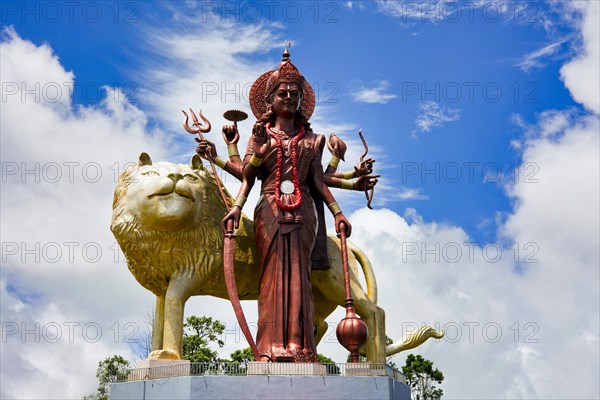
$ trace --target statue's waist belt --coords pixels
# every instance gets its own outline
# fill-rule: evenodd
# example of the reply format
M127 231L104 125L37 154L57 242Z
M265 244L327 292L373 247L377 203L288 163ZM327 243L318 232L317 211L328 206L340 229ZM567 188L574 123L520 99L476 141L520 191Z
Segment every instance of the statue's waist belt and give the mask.
M274 194L275 192L275 184L273 183L269 183L271 184L263 185L261 189L261 194ZM309 189L307 185L300 184L300 189L303 193L307 194L309 193Z

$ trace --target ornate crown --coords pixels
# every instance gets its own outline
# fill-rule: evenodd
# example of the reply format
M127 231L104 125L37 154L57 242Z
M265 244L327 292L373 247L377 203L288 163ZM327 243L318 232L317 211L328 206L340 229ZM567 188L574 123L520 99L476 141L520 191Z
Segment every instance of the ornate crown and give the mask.
M296 66L290 61L290 56L287 46L284 52L282 61L278 69L273 72L268 80L265 95L267 97L278 87L280 83L297 83L302 89L304 93L305 78L300 73ZM266 97L264 101L268 101Z
M267 106L270 94L278 87L280 83L296 83L303 89L303 99L300 107L304 116L308 119L312 115L315 105L315 97L313 89L310 85L300 73L296 66L290 60L290 56L287 45L279 68L276 70L269 71L261 75L254 83L250 91L249 100L252 111L257 119L261 117L267 110Z

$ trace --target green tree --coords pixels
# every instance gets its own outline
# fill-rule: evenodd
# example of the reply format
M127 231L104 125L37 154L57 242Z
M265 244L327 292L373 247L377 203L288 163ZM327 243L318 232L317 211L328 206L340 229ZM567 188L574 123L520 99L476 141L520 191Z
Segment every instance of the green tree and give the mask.
M318 362L322 364L328 364L327 367L327 374L332 375L338 375L340 374L340 370L335 361L328 357L321 354L318 354Z
M184 324L183 351L183 358L195 362L214 362L219 361L218 356L218 352L210 349L209 344L213 343L217 343L219 347L223 347L224 343L219 337L225 331L225 325L218 320L214 320L210 317L205 317L189 316Z
M248 347L241 350L237 350L230 354L231 360L232 362L243 363L248 362L255 361L253 353L251 348L249 347Z
M409 354L406 360L406 365L402 367L402 371L407 379L407 384L411 387L412 399L417 400L440 400L443 394L443 390L436 387L433 383L441 384L444 379L443 373L433 366L433 362L425 359L420 355Z
M127 377L127 375L131 369L130 363L120 355L115 355L105 359L99 363L96 376L99 380L99 384L96 393L84 397L84 399L105 400L109 400L109 384Z
M223 359L219 359L218 361L224 364L220 364L218 368L228 375L246 375L247 371L247 362L255 361L253 353L251 348L248 347L243 349L237 350L230 354L231 360Z

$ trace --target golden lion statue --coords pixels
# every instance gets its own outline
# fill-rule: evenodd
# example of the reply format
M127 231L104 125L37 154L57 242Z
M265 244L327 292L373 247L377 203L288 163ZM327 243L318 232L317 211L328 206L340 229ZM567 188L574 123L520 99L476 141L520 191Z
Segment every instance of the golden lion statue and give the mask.
M156 295L156 304L152 335L152 350L149 359L180 359L182 349L184 306L191 295L209 295L228 299L223 270L223 233L220 222L227 212L218 194L217 184L214 175L205 169L199 156L194 155L189 165L164 162L153 163L147 153L141 153L137 167L129 168L121 174L114 195L111 229L125 256L128 267L135 278L142 286ZM369 362L385 363L386 356L418 346L431 337L441 338L444 333L438 333L430 327L424 327L410 334L402 341L386 347L385 320L384 310L377 306L377 287L372 267L366 255L348 241L351 285L356 311L368 326L369 335L364 351ZM328 251L331 269L311 272L317 344L329 328L325 320L338 306L344 306L345 292L339 240L332 236L328 236ZM239 229L235 233L235 268L238 293L242 300L257 300L260 274L252 221L243 214ZM358 264L362 268L367 284L366 294L358 279ZM233 205L233 198L227 193L229 203Z

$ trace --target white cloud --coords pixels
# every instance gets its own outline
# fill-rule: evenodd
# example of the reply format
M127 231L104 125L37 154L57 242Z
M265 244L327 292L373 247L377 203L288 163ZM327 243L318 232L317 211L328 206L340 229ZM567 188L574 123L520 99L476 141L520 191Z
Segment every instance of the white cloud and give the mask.
M353 99L358 102L384 104L388 102L393 99L398 97L397 95L388 92L390 85L389 81L383 80L373 82L367 87L364 86L352 93Z
M65 70L48 45L37 46L19 37L13 29L5 29L2 35L1 66L3 87L15 84L19 92L7 94L2 103L1 136L3 169L2 198L2 327L17 323L18 331L2 343L2 398L53 398L80 397L96 388L95 370L100 360L117 352L133 358L131 345L123 342L123 324L130 322L143 326L143 317L148 310L150 296L135 283L122 260L114 262L115 242L109 230L112 195L116 175L127 162L135 161L141 151L149 151L158 158L166 158L170 142L161 132L148 128L146 114L126 102L121 92L120 103L108 95L99 106L74 106L67 90L58 98L47 98L42 90L22 98L24 89L35 91L48 85L74 86L74 74ZM85 339L83 329L86 323L98 324L102 331L101 337L95 344ZM63 337L54 344L50 328L59 326ZM119 340L114 339L115 322L120 323ZM69 340L69 323L73 323L73 342ZM94 327L90 327L88 338L95 338ZM23 337L25 328L34 332Z
M443 21L455 22L461 18L467 13L472 13L474 9L484 8L491 13L505 19L512 17L510 5L510 1L500 0L479 0L466 3L457 2L453 0L408 1L396 0L377 0L376 5L377 11L385 15L398 19L402 22L426 22L439 23Z
M518 67L525 72L527 72L534 68L542 68L544 65L542 59L546 58L555 54L559 51L563 43L565 43L569 38L567 37L547 45L540 49L534 51L524 56L516 65Z
M133 320L122 319L119 329L115 324L126 312L115 310L113 319L104 317L96 318L97 308L74 311L67 298L69 294L57 293L53 287L45 289L52 293L45 294L38 300L23 304L18 295L14 295L6 286L7 282L3 279L1 283L2 297L2 324L3 336L1 362L3 367L2 378L1 397L22 399L53 398L59 399L80 397L93 391L97 385L95 371L100 360L114 354L120 354L129 359L134 359L135 355L130 346L123 342L124 322L140 323ZM70 282L74 285L80 285L81 278L76 276ZM93 296L78 296L81 300L86 301L85 297L94 297L99 295L97 290ZM96 282L102 285L102 278L97 276ZM118 295L120 301L128 301ZM32 379L36 381L35 385L31 384ZM53 282L44 281L47 285Z
M403 21L412 20L432 20L434 21L442 15L440 13L446 3L450 3L450 0L432 1L407 2L391 0L379 0L376 2L377 6L377 11L389 16L397 18L402 18Z
M545 323L544 341L556 347L539 352L527 360L528 369L538 371L534 385L551 389L548 383L557 368L574 368L582 373L562 396L574 398L591 398L598 395L599 351L596 342L598 338L599 271L598 244L600 240L598 223L600 202L598 195L600 178L598 168L599 153L598 118L590 116L579 119L567 126L563 125L560 133L556 132L556 113L542 115L537 123L538 137L527 140L524 145L523 162L537 165L536 183L528 183L521 180L508 189L515 202L515 209L501 229L502 234L519 243L535 243L539 248L539 264L528 265L524 275L531 284L520 295ZM561 397L559 387L553 396Z
M578 56L563 66L560 71L561 77L575 100L597 115L600 115L600 2L590 1L588 2L573 2L571 6L582 13L582 18L577 27L581 31L582 41L580 50Z
M386 310L386 334L396 340L409 329L422 323L447 329L447 338L438 343L431 341L414 351L432 360L447 376L443 387L448 398L509 398L508 391L518 385L519 378L528 381L528 373L517 356L519 343L515 343L510 327L517 322L521 326L532 318L527 307L520 306L519 299L511 297L513 292L521 283L522 278L512 271L512 254L504 247L503 257L493 262L494 250L486 252L478 245L469 246L470 238L460 227L425 222L412 210L404 218L389 210L370 211L362 209L350 216L354 231L364 233L351 239L367 252L376 270L380 296L379 304ZM536 397L536 392L522 389L513 398ZM464 376L480 376L465 386ZM396 362L402 366L404 355L397 355ZM494 354L494 366L489 368L490 354Z
M365 10L366 8L365 2L360 1L356 2L357 1L352 1L348 0L348 1L344 3L344 6L349 9L355 9L361 11Z
M413 131L412 136L416 138L418 133L427 132L434 128L440 128L447 122L454 122L460 120L460 110L440 105L439 103L432 101L424 101L419 106L418 114L415 120L415 127Z
M394 193L394 197L399 200L428 200L429 196L422 194L422 189L400 187L396 193Z

